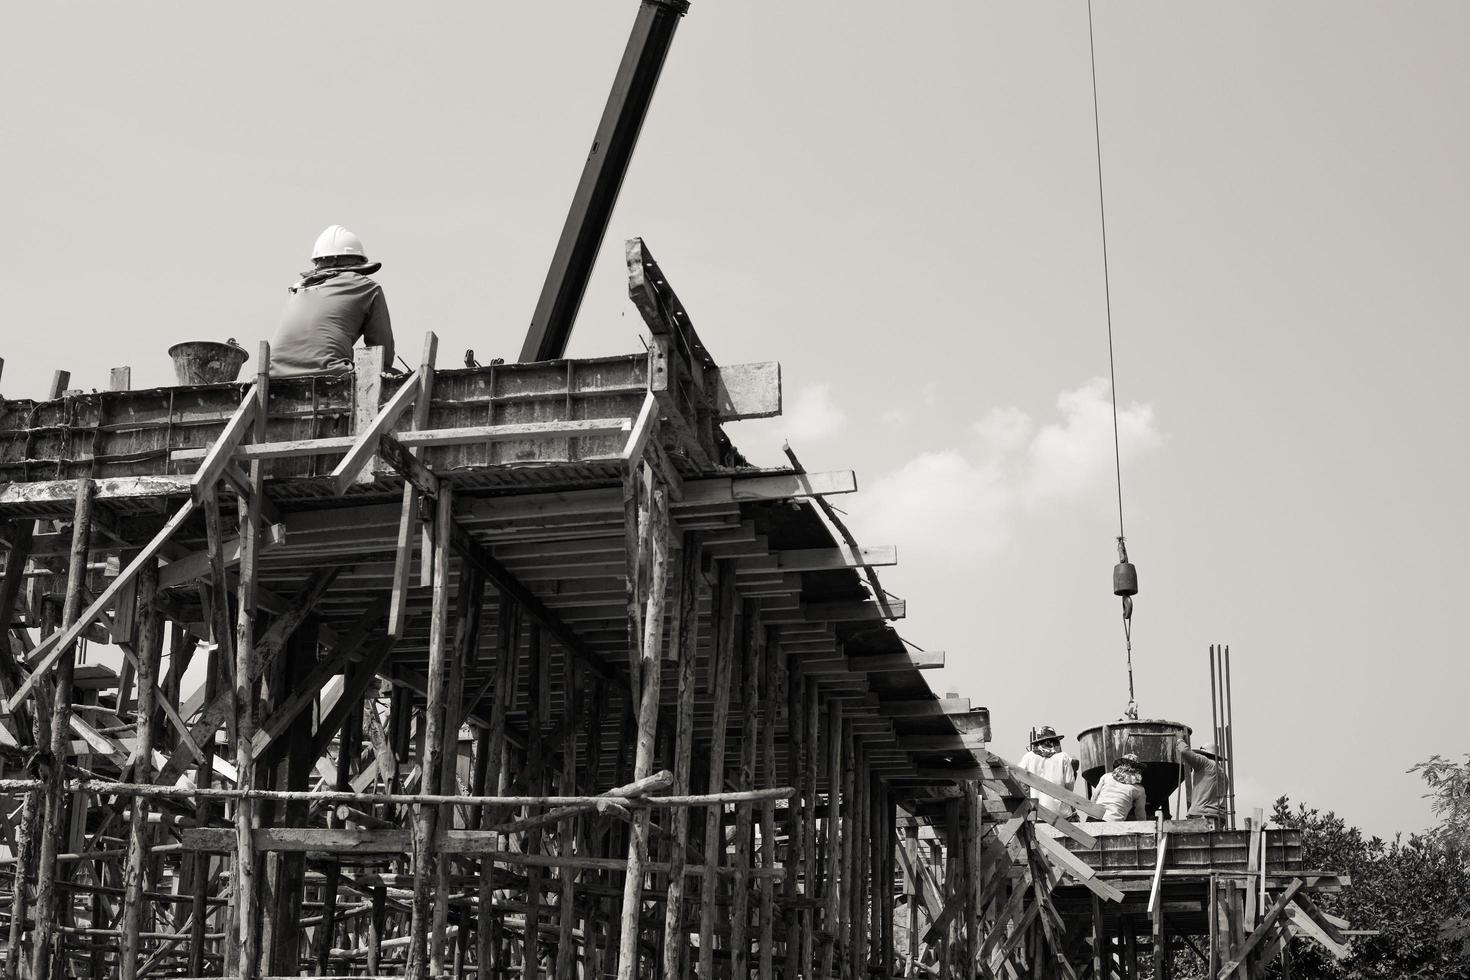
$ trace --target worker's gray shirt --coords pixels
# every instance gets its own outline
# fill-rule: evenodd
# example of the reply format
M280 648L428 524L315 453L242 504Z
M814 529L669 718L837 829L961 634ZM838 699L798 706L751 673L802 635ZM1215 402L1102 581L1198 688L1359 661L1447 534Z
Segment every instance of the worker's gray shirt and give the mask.
M1225 775L1220 765L1212 758L1185 748L1180 754L1182 762L1190 771L1190 807L1188 817L1224 817L1228 815Z
M281 323L271 347L271 374L276 377L309 374L347 374L354 365L353 346L360 336L366 345L384 347L384 367L391 367L394 357L394 345L389 313L381 286L367 276L350 269L330 269L311 273L291 287Z

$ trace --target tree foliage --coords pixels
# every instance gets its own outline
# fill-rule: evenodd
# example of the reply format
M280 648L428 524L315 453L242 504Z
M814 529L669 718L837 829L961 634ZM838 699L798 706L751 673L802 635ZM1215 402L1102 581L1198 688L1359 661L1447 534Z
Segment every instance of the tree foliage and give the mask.
M1470 868L1465 831L1466 767L1436 757L1414 768L1432 789L1431 796L1446 801L1435 808L1443 822L1427 833L1385 839L1367 836L1334 813L1292 803L1285 795L1276 801L1271 819L1278 824L1303 830L1303 858L1305 869L1337 872L1351 876L1351 887L1338 895L1322 895L1319 904L1327 911L1348 920L1353 929L1377 930L1379 935L1354 937L1350 957L1339 963L1306 939L1293 942L1293 978L1319 978L1434 978L1438 980L1470 980Z

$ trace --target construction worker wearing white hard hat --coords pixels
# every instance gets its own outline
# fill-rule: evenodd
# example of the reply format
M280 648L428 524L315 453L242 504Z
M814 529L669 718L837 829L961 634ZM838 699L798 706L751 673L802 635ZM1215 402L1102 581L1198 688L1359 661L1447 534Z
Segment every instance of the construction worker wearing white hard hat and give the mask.
M271 374L278 377L312 374L350 374L354 364L353 346L360 337L366 346L382 346L385 367L392 366L395 352L390 318L382 287L369 276L381 269L381 263L369 261L361 239L341 225L331 225L319 235L312 249L312 269L291 286L280 326L271 345Z

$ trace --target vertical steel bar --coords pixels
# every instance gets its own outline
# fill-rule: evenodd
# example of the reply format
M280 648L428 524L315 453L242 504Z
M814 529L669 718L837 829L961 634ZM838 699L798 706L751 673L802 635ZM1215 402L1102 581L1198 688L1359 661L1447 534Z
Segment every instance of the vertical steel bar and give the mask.
M1233 735L1233 696L1231 680L1231 653L1229 645L1225 645L1223 649L1226 726L1226 740L1222 747L1226 755L1226 771L1228 775L1229 795L1229 825L1232 830L1236 828L1236 812L1235 757Z

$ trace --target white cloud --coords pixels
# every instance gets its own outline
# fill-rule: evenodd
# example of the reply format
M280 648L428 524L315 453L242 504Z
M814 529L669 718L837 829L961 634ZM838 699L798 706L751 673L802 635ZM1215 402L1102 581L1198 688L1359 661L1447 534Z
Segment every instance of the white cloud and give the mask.
M1112 412L1107 379L1093 379L1057 398L1058 419L1040 425L1019 407L994 408L973 425L974 444L921 454L880 477L850 502L861 539L950 554L962 549L971 556L997 555L1008 543L1017 520L1025 514L1101 494L1113 478ZM1154 450L1161 442L1151 406L1134 403L1119 407L1119 440L1124 460Z
M1042 426L1027 448L1025 502L1032 507L1054 500L1072 499L1104 483L1114 475L1114 452L1111 404L1107 379L1095 378L1078 388L1062 393L1056 402L1062 421ZM1134 403L1118 408L1118 437L1121 453L1125 460L1141 452L1151 451L1161 440L1154 426L1152 406Z
M808 441L829 437L840 431L845 426L846 414L834 403L830 384L823 383L809 386L798 391L783 414L783 428L790 439Z

